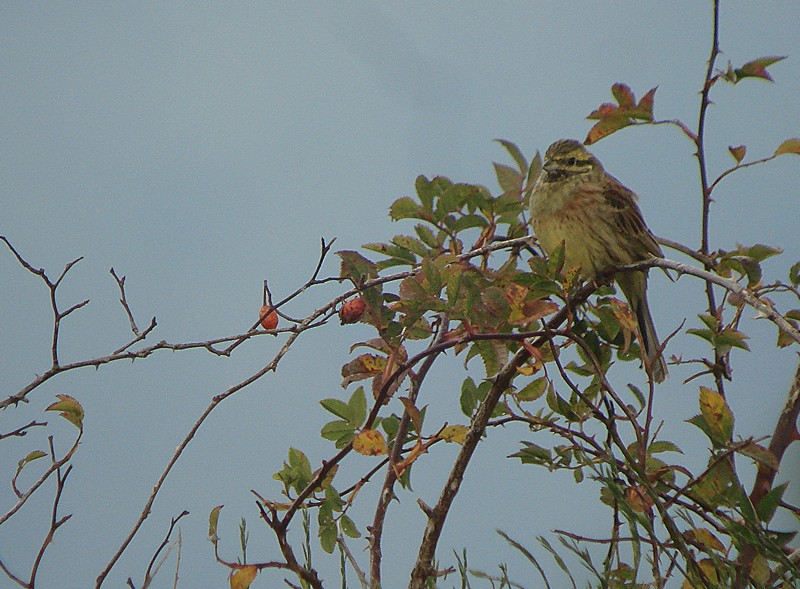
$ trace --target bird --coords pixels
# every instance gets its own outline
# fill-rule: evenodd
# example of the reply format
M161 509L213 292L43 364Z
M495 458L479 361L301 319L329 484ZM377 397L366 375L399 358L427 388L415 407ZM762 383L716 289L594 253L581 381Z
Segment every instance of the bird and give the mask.
M663 252L645 222L637 204L638 196L606 171L601 163L581 142L570 139L561 139L553 143L546 151L541 172L530 194L531 223L537 240L548 256L564 243L564 269L577 268L581 279L592 280L600 272L612 266L621 266L656 257L663 257ZM647 301L647 271L616 272L614 278L624 294L637 321L647 363L654 382L662 383L668 373Z

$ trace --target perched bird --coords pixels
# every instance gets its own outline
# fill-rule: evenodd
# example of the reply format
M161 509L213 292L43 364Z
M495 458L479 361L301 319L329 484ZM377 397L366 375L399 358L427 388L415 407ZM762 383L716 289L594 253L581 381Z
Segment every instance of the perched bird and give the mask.
M604 170L602 164L579 141L563 139L553 143L546 152L541 173L531 193L530 206L533 229L540 244L549 256L563 241L565 268L578 267L582 279L592 279L601 271L611 266L626 265L654 257L663 257L663 253L643 219L642 214L636 203L637 195ZM617 272L615 278L637 319L645 354L654 380L661 383L667 375L667 365L659 351L660 347L646 298L647 271Z

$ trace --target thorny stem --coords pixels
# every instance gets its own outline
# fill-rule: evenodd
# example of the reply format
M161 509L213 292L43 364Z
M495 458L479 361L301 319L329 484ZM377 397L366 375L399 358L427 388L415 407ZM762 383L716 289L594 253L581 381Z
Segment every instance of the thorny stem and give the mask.
M704 146L705 129L707 110L710 104L710 91L717 78L714 74L715 62L720 52L719 45L719 22L720 0L714 0L713 8L712 44L701 96L696 141L698 163L701 183L702 197L702 221L700 253L704 256L708 256L710 252L709 238L710 210L712 199L712 188L709 184L705 151ZM713 370L718 393L725 396L723 378L728 374L727 360L725 356L715 349L715 363ZM718 312L713 287L710 283L706 283L706 291L709 313L716 317ZM705 264L706 271L712 269L710 265Z

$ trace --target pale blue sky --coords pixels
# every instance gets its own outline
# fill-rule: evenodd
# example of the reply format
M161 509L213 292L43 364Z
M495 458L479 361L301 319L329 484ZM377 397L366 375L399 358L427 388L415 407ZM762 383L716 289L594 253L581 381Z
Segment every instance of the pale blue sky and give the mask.
M64 322L62 348L65 361L109 353L129 337L109 267L127 276L128 298L141 324L159 318L152 340L198 340L237 333L254 321L265 276L279 297L303 283L316 261L320 237L335 238L343 250L412 230L390 222L386 212L393 199L411 192L418 173L496 187L491 162L505 157L493 138L512 139L530 156L560 137L584 138L591 124L583 117L610 97L610 85L625 81L639 96L656 85L656 117L695 121L710 36L710 2L341 3L4 3L0 10L0 230L32 264L57 275L66 262L84 255L59 292L64 307L89 297L91 304ZM142 361L63 375L32 393L29 404L1 415L0 432L38 418L57 393L73 394L86 407L86 433L63 501L63 512L76 514L60 531L43 565L40 587L89 587L133 524L167 459L212 396L258 369L279 349L277 340L262 338L225 360L202 353L161 353ZM150 518L105 585L119 588L130 575L138 582L169 521L184 508L182 587L225 586L226 570L215 564L206 534L209 509L222 503L222 554L235 558L240 516L251 522L250 559L267 560L277 555L271 533L259 524L249 489L276 493L272 479L291 445L305 450L316 464L333 452L318 432L327 419L317 400L345 394L338 375L351 343L372 336L366 327L330 325L301 339L274 374L225 401L204 425L157 500ZM597 488L506 459L530 433L510 428L492 433L472 468L440 545L440 559L466 546L473 565L486 570L512 560L512 578L534 588L539 579L492 530L501 528L536 552L535 536L557 527L591 535L604 534L611 514L597 503ZM720 67L767 55L790 55L771 69L777 84L755 81L715 87L708 122L707 148L712 176L732 163L726 146L746 144L752 157L768 156L784 138L800 136L800 11L794 1L723 4ZM698 179L691 147L673 128L628 129L592 147L609 170L641 195L641 206L653 232L692 245L698 244ZM790 156L735 176L720 186L712 218L713 248L760 242L785 247L786 254L766 264L767 279L785 278L785 269L800 258L798 223L800 159ZM48 367L49 305L46 290L5 251L0 252L0 372L6 397ZM740 436L769 434L795 366L795 351L773 351L774 327L747 319L753 353L735 353L736 381L729 389ZM404 586L424 521L411 493L389 515L385 586ZM700 312L700 283L652 274L651 305L661 334ZM21 574L45 530L45 495L0 529L0 558ZM677 368L659 392L668 421L665 432L695 445L698 465L705 459L702 435L681 423L696 412L696 394L679 383L690 373ZM423 403L430 403L432 418L457 421L453 409L463 375L457 359L434 370ZM446 446L415 467L415 492L431 504L455 449ZM44 431L20 440L3 440L2 480L28 451L47 446ZM332 285L298 300L289 310L303 316L341 291ZM72 427L48 416L61 449L72 439ZM704 350L697 338L682 336L672 345L689 355ZM345 474L354 476L369 467L370 459L356 457ZM371 509L377 488L368 488L360 499ZM794 449L786 462L797 473L800 461ZM7 484L0 492L3 507L13 501ZM371 512L366 508L357 522L363 532ZM642 378L632 367L619 380ZM156 586L172 586L165 570ZM276 586L276 575L253 586Z

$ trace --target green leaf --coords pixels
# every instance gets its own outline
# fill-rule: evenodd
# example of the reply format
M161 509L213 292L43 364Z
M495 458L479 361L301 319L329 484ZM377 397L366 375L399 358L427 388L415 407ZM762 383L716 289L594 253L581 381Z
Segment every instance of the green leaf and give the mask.
M431 213L433 210L433 199L437 196L439 191L436 189L435 185L424 176L420 174L415 181L415 188L425 213Z
M493 163L498 183L504 193L518 193L522 187L522 177L521 173L508 166L501 164Z
M525 158L517 146L517 145L509 141L501 139L496 139L495 141L499 142L508 152L518 165L520 174L525 173L528 166Z
M377 277L377 272L375 264L356 251L345 251L336 252L341 260L340 276L345 279L350 279L355 285L359 286L368 279Z
M386 434L387 440L392 441L396 436L398 432L399 428L400 419L396 415L392 414L382 420L380 425Z
M320 403L324 409L336 416L341 418L349 422L351 418L350 408L349 404L334 398L320 400Z
M509 458L519 458L523 464L537 464L549 466L552 462L551 450L540 446L531 442L522 442L524 446L523 449L510 455Z
M654 454L664 452L672 452L683 453L681 449L677 445L672 442L664 440L656 441L650 444L647 451L651 454Z
M541 397L544 393L546 391L548 382L546 377L541 377L532 381L518 391L517 391L515 395L518 400L522 402L529 401L533 401Z
M736 452L749 457L758 463L774 471L777 471L779 466L779 462L776 456L768 449L754 442L737 448Z
M426 245L433 248L441 247L442 243L436 236L430 228L426 226L421 224L417 224L414 228L421 241Z
M534 183L536 182L541 172L542 166L542 159L540 154L537 150L528 170L527 180L526 184L532 188Z
M335 549L338 533L335 523L331 523L323 526L320 524L318 536L319 534L320 545L325 552L331 554Z
M422 260L422 270L427 286L427 293L432 296L438 297L443 287L441 274L435 264L426 258Z
M367 414L367 409L366 396L363 387L359 386L353 393L348 402L348 407L350 418L349 420L352 425L359 428L365 421Z
M788 481L771 489L761 500L756 508L759 519L765 523L769 523L773 517L782 500L783 495L789 483Z
M453 232L458 232L477 227L484 227L488 225L487 220L482 216L475 214L469 214L458 218L453 224L451 228Z
M780 248L763 244L756 244L746 249L747 255L755 259L759 262L763 261L771 257L782 254L784 250Z
M83 425L84 411L80 403L74 398L69 395L63 394L55 395L59 400L46 408L46 411L56 411L60 412L60 416L66 419L81 431L83 431Z
M395 200L390 207L389 212L391 218L395 221L407 218L419 218L422 212L419 204L409 197L402 197L402 198Z
M392 242L399 247L423 258L427 257L431 255L430 249L418 239L403 235L398 235L392 238ZM414 259L406 255L405 259Z
M790 269L789 274L789 279L793 286L797 286L800 285L800 262L796 262Z
M337 447L343 447L355 437L355 428L348 422L340 420L336 420L325 424L321 430L321 436L325 439L335 442Z
M468 377L462 383L460 399L460 406L463 414L470 418L481 400L479 396L478 390L472 378Z
M340 526L343 533L349 537L354 538L358 538L362 536L354 522L347 515L343 515L340 519Z

